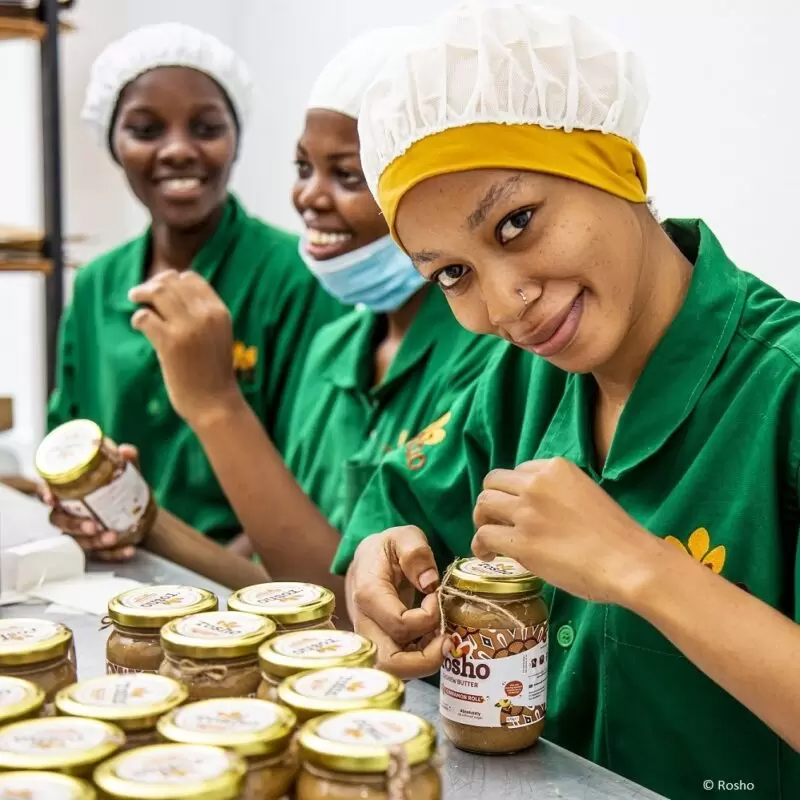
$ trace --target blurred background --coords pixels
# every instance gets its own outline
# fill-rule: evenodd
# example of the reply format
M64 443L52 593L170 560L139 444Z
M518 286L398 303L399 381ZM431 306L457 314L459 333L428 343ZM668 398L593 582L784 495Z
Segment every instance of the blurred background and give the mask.
M651 102L641 147L648 164L651 190L660 216L701 216L711 225L739 266L768 280L789 296L800 298L800 271L795 250L800 163L794 149L800 113L797 58L800 9L788 0L672 0L667 4L630 0L543 0L544 4L568 7L615 31L644 56L651 89ZM236 49L250 65L258 87L254 119L246 133L233 186L251 212L279 226L300 230L290 203L295 139L300 130L306 97L319 68L352 36L376 26L418 22L448 6L447 0L117 0L78 0L68 17L74 28L59 37L64 234L86 239L68 247L68 257L78 263L141 232L145 218L105 150L97 146L81 124L80 112L91 63L108 42L145 23L179 21L210 31ZM46 319L43 275L0 268L0 397L14 398L14 427L0 435L0 458L17 461L15 472L28 472L34 448L43 434L46 396ZM37 229L44 227L40 44L36 40L0 40L0 224ZM73 270L65 270L66 298Z

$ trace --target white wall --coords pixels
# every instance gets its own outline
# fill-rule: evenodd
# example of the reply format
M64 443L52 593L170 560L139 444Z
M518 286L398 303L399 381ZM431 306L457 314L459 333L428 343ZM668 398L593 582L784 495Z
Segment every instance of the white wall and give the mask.
M796 47L800 11L787 0L673 0L661 5L636 0L542 0L586 14L617 32L645 56L652 98L642 144L658 209L664 215L705 217L738 263L800 299L800 270L795 269L795 204L800 186L800 163L793 145L798 122ZM207 29L235 46L249 63L258 84L257 106L233 184L252 211L286 227L298 228L289 200L294 142L300 128L305 98L318 69L349 37L375 26L418 22L449 5L448 0L404 0L400 3L348 0L78 0L76 18L80 30L63 41L65 143L67 163L66 210L68 231L92 236L89 252L99 251L139 231L145 219L106 154L86 136L78 116L90 63L103 46L126 30L149 21L179 20ZM0 43L0 220L22 224L39 223L36 60L33 46ZM41 434L43 398L41 295L38 278L0 276L0 392L16 396L19 425L4 441L20 448L22 459Z

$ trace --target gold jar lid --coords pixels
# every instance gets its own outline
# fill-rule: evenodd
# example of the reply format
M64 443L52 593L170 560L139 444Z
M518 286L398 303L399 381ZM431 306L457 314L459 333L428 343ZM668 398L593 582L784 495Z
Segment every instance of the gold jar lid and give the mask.
M274 620L279 627L323 620L331 617L335 607L335 596L331 590L314 584L295 582L274 582L250 586L232 593L227 603L229 609L239 611L264 615Z
M36 714L42 707L45 701L45 692L37 685L29 681L9 676L0 676L0 725L4 725L17 720Z
M170 800L189 797L193 800L233 800L239 796L247 768L246 762L238 754L216 747L200 745L172 744L159 744L139 748L117 756L101 765L94 773L94 782L103 793L118 800Z
M188 704L171 712L159 720L157 730L164 739L175 743L212 745L231 749L245 757L279 754L288 748L297 720L290 710L269 701L253 698L217 698Z
M71 648L73 637L72 631L62 624L48 620L30 618L10 618L0 620L0 667L8 667L40 663L58 658L67 654Z
M37 449L35 457L35 467L40 476L49 483L55 485L64 485L79 479L93 470L102 458L102 450L103 434L101 429L95 422L85 419L76 419L58 426L45 437Z
M118 727L98 720L67 717L49 717L14 723L0 730L0 770L32 769L57 771L89 766L98 763L112 755L125 744L124 733Z
M210 591L189 586L177 585L157 585L128 590L115 597L109 602L108 615L113 622L126 627L144 629L158 629L172 620L194 614L216 611L219 605L218 598Z
M369 640L353 632L336 630L313 630L291 632L279 635L262 645L258 652L261 670L265 674L278 678L284 678L302 671L338 666L374 666L376 659L376 646Z
M96 793L93 787L86 781L73 777L56 773L30 770L0 773L0 800L95 800Z
M385 709L399 709L403 703L405 688L403 681L395 676L377 669L366 667L334 667L320 670L310 670L286 678L278 689L278 697L285 705L301 715L320 715L368 708Z
M299 743L304 759L315 765L337 772L356 773L385 773L390 767L390 750L399 747L403 747L409 767L430 761L436 751L436 733L434 727L424 720L405 711L367 709L323 716L313 719L304 725L299 736Z
M478 593L502 595L534 593L540 592L543 586L543 581L511 558L501 556L488 563L475 557L458 559L449 574L448 584L457 589Z
M125 731L132 731L152 729L160 717L185 702L188 696L188 690L183 684L163 676L144 673L114 674L75 683L58 692L54 703L60 713L68 716L92 718L114 723Z
M204 660L237 658L256 654L260 645L276 631L276 625L272 620L256 615L231 611L210 612L188 616L168 623L161 629L161 645L165 652L179 656Z

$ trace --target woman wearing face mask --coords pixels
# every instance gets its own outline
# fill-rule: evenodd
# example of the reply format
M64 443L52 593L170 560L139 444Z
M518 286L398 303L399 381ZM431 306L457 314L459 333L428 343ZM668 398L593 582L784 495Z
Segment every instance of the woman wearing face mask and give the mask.
M285 447L290 409L309 341L317 330L345 309L320 288L297 255L297 238L251 217L227 189L250 106L251 82L245 66L234 52L211 36L183 25L165 24L137 29L109 46L94 63L83 115L119 164L132 191L149 212L152 222L144 234L98 258L77 273L72 301L63 318L57 387L50 404L49 427L80 417L95 420L112 440L136 446L141 468L160 505L221 543L229 542L242 528L217 481L195 434L173 409L151 344L130 323L139 306L129 294L134 287L157 275L178 274L188 283L202 279L214 287L231 319L231 336L221 357L234 377L230 384L268 431L279 449ZM61 528L76 535L86 548L105 558L129 558L132 549L116 549L116 533L99 530L95 523L73 519L57 508L52 518ZM193 352L187 370L202 372L211 353Z
M727 782L766 798L800 796L800 602L800 512L800 306L733 264L709 228L700 220L657 222L646 207L646 167L636 144L648 95L638 60L604 32L563 12L508 1L461 4L426 28L418 43L378 78L365 97L359 124L364 169L395 237L426 277L443 288L457 318L469 330L501 336L517 346L502 353L453 414L448 438L422 446L426 463L416 471L392 454L383 462L350 522L335 568L347 572L354 626L379 644L380 665L408 677L434 673L452 645L438 636L422 651L417 641L440 631L436 587L453 556L506 554L543 578L550 612L549 669L545 737L670 798L700 798ZM399 587L408 581L427 595L420 608L405 608Z
M300 253L325 288L342 302L359 305L359 309L319 330L308 355L297 392L285 465L262 425L234 390L228 363L222 361L201 373L187 374L193 347L213 353L225 350L228 334L223 326L208 325L190 309L216 306L212 289L158 276L134 295L139 302L153 305L156 312L140 311L135 324L154 342L175 407L197 434L255 549L273 578L312 580L342 592L343 582L329 574L330 563L354 503L385 452L401 450L410 463L418 465L421 442L445 438L451 404L469 387L499 343L487 337L476 337L459 326L439 288L426 286L407 257L397 249L364 181L358 156L357 114L363 92L387 55L414 34L410 29L375 31L351 43L329 63L314 86L297 152L298 179L293 192L295 204L307 226ZM209 375L227 372L229 387L205 385ZM197 335L175 342L177 332L190 326ZM345 619L344 602L337 611Z

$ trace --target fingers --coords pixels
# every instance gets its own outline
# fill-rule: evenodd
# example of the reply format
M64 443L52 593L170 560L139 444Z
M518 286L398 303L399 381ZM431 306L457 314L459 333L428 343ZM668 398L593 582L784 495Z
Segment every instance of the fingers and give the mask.
M523 537L518 529L508 525L486 524L479 527L471 543L471 548L474 555L484 561L491 561L498 555L506 556L518 560L520 554L530 550L530 537L527 537L527 547L523 547Z
M52 510L49 518L52 525L65 533L78 537L94 536L100 532L101 528L96 521L71 515L64 511L60 506L56 505Z
M473 520L476 528L489 524L502 524L513 525L515 514L519 507L519 496L494 489L485 489L478 497L473 513Z
M518 466L517 470L497 469L489 472L484 479L483 485L485 490L494 490L517 496L522 495L530 481L530 475L531 471L535 471L535 462L526 462Z
M182 293L183 282L176 271L170 270L159 274L142 284L131 289L128 296L131 301L149 308L140 310L150 314L154 313L164 320L169 321L186 313L187 305Z
M418 528L411 526L403 526L387 530L384 534L394 556L404 576L421 592L427 594L434 590L439 580L439 576L433 553L423 532Z
M119 455L126 461L132 463L137 466L139 465L139 457L138 450L135 446L128 444L123 444L118 447Z
M356 624L356 630L362 635L374 642L377 648L377 667L391 673L404 680L424 677L436 673L443 662L446 637L438 636L434 638L421 650L404 649L399 645L374 621L368 618L363 618Z
M121 547L97 551L93 551L91 555L92 559L104 562L115 563L125 562L131 560L136 554L136 549L132 546L125 546Z

